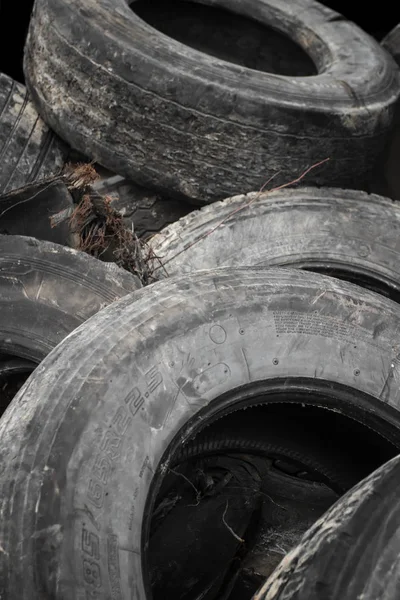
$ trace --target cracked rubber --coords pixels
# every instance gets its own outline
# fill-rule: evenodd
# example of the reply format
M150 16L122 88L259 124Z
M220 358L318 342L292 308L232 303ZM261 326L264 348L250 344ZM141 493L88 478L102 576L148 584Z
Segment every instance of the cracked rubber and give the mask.
M360 287L332 278L291 269L242 268L220 269L158 282L111 304L74 331L47 356L15 398L0 421L0 538L1 542L0 591L6 600L74 600L87 597L103 600L114 597L145 600L146 539L149 531L152 502L174 452L203 426L230 410L270 401L313 404L341 412L378 431L398 447L400 440L400 308L396 303Z
M26 89L23 85L0 73L0 159L1 163L0 180L0 193L3 194L49 176L58 174L62 169L68 154L67 147L58 136L53 133L40 117Z
M176 275L184 276L196 270L226 266L260 265L265 266L289 266L333 274L365 286L400 301L400 247L398 242L400 229L400 208L395 202L376 195L369 195L362 191L305 187L260 194L256 193L234 197L208 206L193 212L165 229L151 239L150 244L156 256L160 257L164 270L158 262L154 262L155 274L160 278Z
M117 299L141 287L137 278L113 264L103 263L85 254L53 243L40 241L29 237L0 235L0 352L39 363L62 339L92 315Z
M268 580L254 596L253 600L381 600L397 600L400 592L399 560L400 508L398 493L398 483L400 475L400 457L395 457L358 484L325 513L303 537L298 546L288 553Z
M391 56L369 35L337 13L312 0L293 0L284 4L279 0L217 0L214 5L256 20L288 36L311 56L319 73L309 77L291 77L261 72L222 60L189 47L157 31L136 15L124 0L38 0L35 4L26 46L24 68L27 84L42 116L57 133L73 147L109 169L148 187L202 204L231 195L259 189L274 174L274 184L291 181L312 165L330 157L328 162L308 174L307 183L360 187L385 147L400 92L400 74Z

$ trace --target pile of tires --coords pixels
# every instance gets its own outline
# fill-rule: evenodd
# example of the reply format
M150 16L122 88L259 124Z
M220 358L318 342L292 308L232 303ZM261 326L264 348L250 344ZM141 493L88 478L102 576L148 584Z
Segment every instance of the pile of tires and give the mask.
M400 507L397 491L400 442L400 186L397 163L400 159L400 25L389 19L368 32L326 4L311 0L241 0L205 5L175 0L169 3L113 0L34 0L21 18L24 64L13 71L2 58L0 86L0 600L396 600L400 593L398 570Z

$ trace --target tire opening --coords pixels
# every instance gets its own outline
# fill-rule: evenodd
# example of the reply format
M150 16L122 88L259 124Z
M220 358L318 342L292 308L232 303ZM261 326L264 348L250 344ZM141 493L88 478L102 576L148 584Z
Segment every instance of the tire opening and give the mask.
M281 396L283 403L257 405L220 416L201 429L183 445L179 444L174 454L169 456L169 465L156 498L148 527L150 538L146 569L153 600L170 597L192 600L201 598L225 600L250 600L266 577L273 571L286 553L297 544L304 532L349 488L398 453L400 447L384 438L385 426L381 431L355 412L350 416L325 408L303 404L297 393L290 399L290 390Z
M285 35L248 18L219 8L182 0L170 0L164 3L160 0L150 3L143 0L139 0L130 4L133 11L147 23L167 36L195 49L218 58L250 69L287 76L310 76L318 73L312 60L301 47Z
M36 366L33 362L8 355L0 354L0 418L13 398L20 389Z
M310 265L307 264L299 266L302 270L318 273L349 282L379 294L400 304L400 291L394 284L390 286L389 282L374 276L370 273L363 273L355 267L349 268L335 266L319 265Z

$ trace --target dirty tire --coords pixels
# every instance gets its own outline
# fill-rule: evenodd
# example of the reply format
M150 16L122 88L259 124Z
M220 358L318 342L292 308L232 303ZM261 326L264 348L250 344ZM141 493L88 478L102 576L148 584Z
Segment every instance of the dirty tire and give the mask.
M400 521L400 505L398 495L398 484L400 473L400 457L395 457L358 484L325 513L303 537L299 545L290 552L252 600L354 600L358 598L365 600L395 600L399 597L400 583L398 568Z
M139 288L140 284L135 277L112 264L103 263L87 255L65 247L48 242L42 242L30 237L0 235L0 353L27 359L38 363L67 335L92 315L117 299Z
M93 186L99 192L110 197L112 207L120 213L127 228L135 232L138 237L146 240L168 225L173 223L190 212L193 208L190 204L171 198L163 197L151 190L147 189L119 176L114 176L103 180Z
M24 67L27 83L41 115L52 128L72 146L111 170L132 179L139 184L202 204L231 195L258 189L274 174L274 183L291 181L308 167L326 158L331 160L310 172L307 181L311 183L359 187L383 150L392 122L395 104L400 94L400 74L393 60L376 41L339 14L311 0L295 0L289 3L272 0L237 2L218 0L217 6L257 20L289 36L311 56L320 72L314 77L288 77L260 72L224 61L186 46L157 31L137 16L124 0L78 1L38 0L35 5L26 47Z
M400 22L382 41L382 45L394 58L400 67Z
M3 552L0 564L0 588L7 600L72 600L81 597L146 599L144 545L149 530L152 501L174 452L200 428L226 411L264 402L295 402L325 406L361 421L398 445L400 441L400 364L399 357L400 309L396 303L346 282L324 276L287 269L222 269L159 282L111 304L69 335L42 362L9 407L0 423L0 537Z
M182 276L195 270L227 266L261 265L266 266L289 266L322 272L352 281L400 301L400 248L398 242L400 227L400 207L395 203L382 197L358 191L323 188L300 188L260 194L254 193L233 197L193 212L167 228L151 239L150 244L156 256L160 257L164 269L155 263L154 267L159 278L176 275Z
M39 116L25 87L0 72L0 159L1 163L0 180L0 193L5 193L24 186L42 178L58 174L63 167L68 153L67 148L58 136L54 134Z

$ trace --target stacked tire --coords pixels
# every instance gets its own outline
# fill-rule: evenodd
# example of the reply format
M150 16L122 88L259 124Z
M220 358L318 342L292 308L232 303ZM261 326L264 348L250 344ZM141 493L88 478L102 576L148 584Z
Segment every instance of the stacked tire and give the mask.
M399 505L396 492L400 444L400 213L394 170L400 102L399 24L380 43L336 11L314 0L217 2L214 9L185 3L166 6L105 0L35 0L26 42L24 64L26 87L0 74L0 150L3 168L0 174L0 600L135 600L179 598L183 600L395 599L399 596L398 559ZM268 26L273 56L261 45Z

